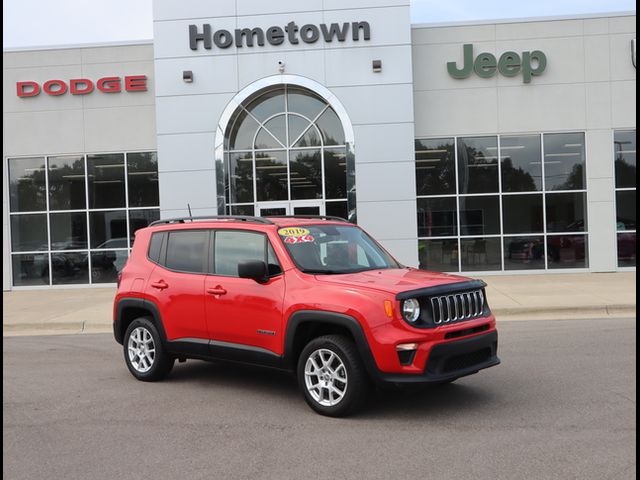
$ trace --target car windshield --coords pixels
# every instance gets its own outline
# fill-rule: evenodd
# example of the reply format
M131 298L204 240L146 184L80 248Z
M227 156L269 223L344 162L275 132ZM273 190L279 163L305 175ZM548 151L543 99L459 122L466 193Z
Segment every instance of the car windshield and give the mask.
M285 228L281 228L277 231L298 268L305 273L318 274L342 274L359 272L369 270L399 268L399 264L362 230L353 226L341 226L328 224Z

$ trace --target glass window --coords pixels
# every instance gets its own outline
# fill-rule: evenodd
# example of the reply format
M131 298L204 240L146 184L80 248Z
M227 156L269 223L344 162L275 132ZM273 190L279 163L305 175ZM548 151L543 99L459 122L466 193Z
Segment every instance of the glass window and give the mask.
M617 247L618 267L636 267L636 232L617 233Z
M16 158L8 159L8 163L10 190L10 212L46 211L46 205L45 168L44 157L35 157L33 158Z
M95 249L118 248L127 247L127 218L125 210L116 210L112 211L89 212L90 226L91 249Z
M457 236L456 200L453 196L444 198L421 198L417 200L418 232L418 237L447 236Z
M517 192L538 191L542 190L542 163L540 137L539 135L528 135L524 136L500 136L502 190L505 192Z
M289 87L287 92L288 98L288 111L295 112L303 115L310 120L314 120L322 111L325 108L326 104L323 100L306 90L293 87Z
M89 192L89 209L114 208L125 207L124 160L124 154L102 154L98 155L88 155L87 157Z
M27 215L11 215L11 248L13 252L28 251L48 250L48 238L46 214L31 214Z
M417 193L418 196L431 195L455 194L455 150L452 137L447 139L417 140L415 142L416 181Z
M155 221L160 219L160 213L159 209L146 209L142 210L129 210L130 235L133 240L136 230L147 227L151 223Z
M161 232L157 233L154 233L151 238L149 245L148 254L149 259L156 263L160 262L160 258L162 243L166 234L165 232Z
M588 254L587 239L586 235L551 235L547 237L547 249L548 269L571 268L584 268L588 267Z
M75 213L54 213L50 214L51 241L51 250L78 250L87 248L87 219L85 211Z
M325 209L326 215L339 217L345 219L349 218L348 206L346 200L341 202L326 202Z
M263 122L270 117L278 113L285 111L285 102L284 91L280 89L275 89L262 94L258 97L250 102L246 108L259 122Z
M127 153L128 196L129 207L138 207L155 206L159 205L158 170L157 156L156 152L143 152L139 153Z
M558 134L546 134L543 136L544 142L544 156L545 182L546 190L578 190L585 189L586 182L585 171L585 158L584 133L560 133Z
M311 125L304 133L296 142L293 146L298 148L303 147L310 147L321 146L322 142L320 133L316 126Z
M22 286L49 285L49 254L18 254L11 256L12 263L13 281L13 286Z
M615 173L616 184L616 188L636 188L636 130L632 131L618 131L614 132Z
M460 240L461 254L461 263L462 271L486 271L501 270L502 266L501 261L501 242L500 238L464 238Z
M88 252L83 252L64 253L60 252L51 252L52 281L53 285L71 284L82 284L89 283L88 268Z
M231 150L251 150L253 147L254 136L259 126L258 122L243 109L241 109L229 132L228 147Z
M518 270L541 269L545 269L544 244L544 236L519 236L517 237L505 237L504 242L504 270Z
M636 190L631 190L629 191L616 191L616 214L617 230L636 230Z
M230 203L236 203L254 202L253 183L253 155L250 151L246 153L233 153L229 154L230 194Z
M347 198L347 170L346 151L343 147L336 149L326 149L324 152L325 172L325 194L327 199Z
M255 210L253 205L235 205L231 207L231 214L234 215L239 215L254 216L255 214Z
M290 180L291 200L310 199L318 199L322 198L322 181L321 150L290 150Z
M581 232L587 230L586 219L586 193L554 193L552 194L546 194L546 210L547 232Z
M84 156L58 156L48 158L49 205L50 210L67 210L86 209L86 204L85 165Z
M324 145L345 145L345 138L342 124L338 116L333 109L327 108L321 116L317 119L316 124L322 135Z
M190 231L173 231L169 233L166 256L165 266L169 269L183 272L202 273L206 272L207 252L207 248L209 233L204 230L192 230Z
M532 233L543 233L543 203L541 194L522 195L507 195L502 196L503 210L503 231L507 234Z
M292 114L288 115L289 129L289 141L288 145L294 145L301 135L308 129L311 124L308 120L300 116Z
M279 262L271 243L267 242L268 246L267 250L268 276L274 276L282 273L282 269Z
M257 201L267 201L288 200L287 159L285 151L270 151L268 152L256 152L256 167Z
M459 270L458 261L458 239L438 239L434 240L418 240L419 256L419 269L443 272L456 272Z
M91 279L92 283L117 283L117 276L124 266L128 258L128 250L112 250L110 251L95 251L91 253Z
M500 221L499 196L475 196L467 197L463 196L459 198L460 206L460 223L461 235L485 235L500 234Z
M459 194L474 193L489 193L498 192L499 188L498 175L498 162L497 137L469 137L469 138L458 138L458 158Z
M214 259L215 265L214 270L216 275L223 275L237 277L239 263L252 260L258 260L265 261L266 257L265 246L266 248L266 237L262 234L238 231L217 231L215 235L215 247Z

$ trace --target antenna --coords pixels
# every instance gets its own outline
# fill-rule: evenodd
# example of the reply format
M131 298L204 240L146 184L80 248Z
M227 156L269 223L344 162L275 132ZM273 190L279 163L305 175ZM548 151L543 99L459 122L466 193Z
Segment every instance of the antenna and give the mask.
M188 209L189 217L192 217L192 214L190 204L188 203L187 205Z

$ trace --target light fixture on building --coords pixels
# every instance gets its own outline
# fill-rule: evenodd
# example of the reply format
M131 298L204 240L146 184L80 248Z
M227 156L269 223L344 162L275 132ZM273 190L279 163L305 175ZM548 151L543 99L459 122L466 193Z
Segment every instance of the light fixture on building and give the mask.
M193 81L193 72L189 70L185 70L184 72L183 70L183 81L186 83L192 83Z
M373 60L372 62L372 66L373 72L378 73L382 71L382 61L380 60Z
M278 61L278 72L282 74L285 70L285 63L282 61Z

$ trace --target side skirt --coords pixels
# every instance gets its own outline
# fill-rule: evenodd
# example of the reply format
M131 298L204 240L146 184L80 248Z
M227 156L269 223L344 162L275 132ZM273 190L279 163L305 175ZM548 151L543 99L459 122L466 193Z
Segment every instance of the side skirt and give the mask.
M290 370L285 363L283 356L278 355L269 350L258 347L220 341L194 338L181 338L174 340L168 340L164 343L167 349L171 354L181 357L205 360L210 360L227 361L236 363L249 364L258 366L283 370Z

